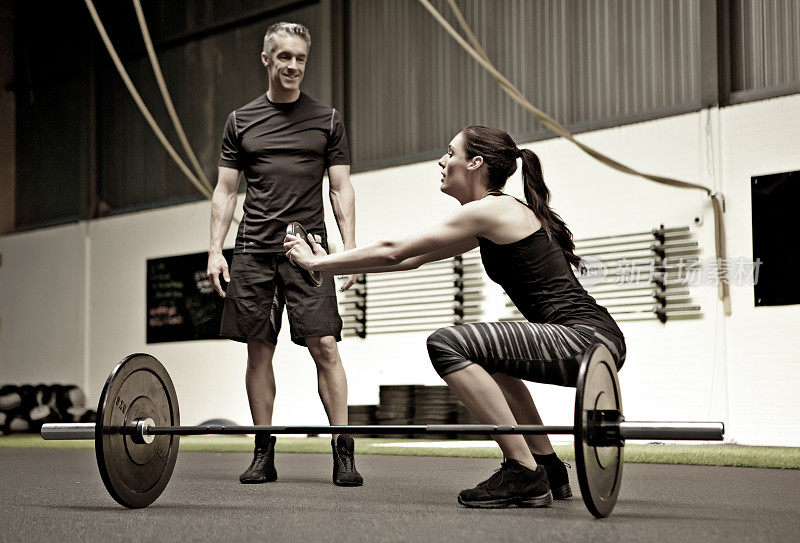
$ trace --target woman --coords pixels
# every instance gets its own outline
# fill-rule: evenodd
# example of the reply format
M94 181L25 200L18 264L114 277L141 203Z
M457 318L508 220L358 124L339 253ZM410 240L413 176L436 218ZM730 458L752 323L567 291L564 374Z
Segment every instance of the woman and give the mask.
M434 367L457 396L481 423L494 425L543 424L524 380L575 387L580 360L590 346L601 341L612 351L618 369L625 359L625 345L622 333L606 309L597 304L576 279L571 266L578 267L580 260L574 253L572 234L562 219L549 207L550 193L543 180L539 159L532 150L518 149L509 134L494 128L471 125L460 132L449 144L447 153L437 162L442 169L441 190L461 202L461 208L438 225L413 236L328 255L311 240L311 247L297 237L288 236L284 245L291 260L306 269L331 274L346 274L414 269L425 263L455 256L479 246L488 276L503 287L528 322L475 323L439 329L428 338L428 350ZM495 438L505 457L500 469L487 480L459 494L459 503L470 507L549 506L554 498L565 499L572 496L566 469L556 456L547 435L502 435ZM508 178L517 170L516 159L521 158L526 203L501 192Z

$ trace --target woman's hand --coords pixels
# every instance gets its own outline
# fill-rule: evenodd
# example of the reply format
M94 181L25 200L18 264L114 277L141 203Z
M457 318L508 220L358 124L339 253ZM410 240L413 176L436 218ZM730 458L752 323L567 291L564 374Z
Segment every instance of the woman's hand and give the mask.
M312 272L312 267L317 258L328 255L327 253L315 240L312 234L309 233L307 241L297 236L287 234L284 240L283 246L290 261L294 264Z

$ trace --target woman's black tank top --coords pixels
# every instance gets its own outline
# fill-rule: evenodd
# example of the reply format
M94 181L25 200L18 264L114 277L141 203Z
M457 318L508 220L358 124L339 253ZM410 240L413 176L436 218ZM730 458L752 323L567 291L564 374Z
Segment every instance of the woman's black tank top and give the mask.
M509 244L497 244L487 239L478 237L482 261L488 276L502 287L525 318L531 322L571 325L578 324L593 326L612 334L621 339L623 336L616 323L605 308L599 305L586 291L578 281L561 248L557 241L548 237L545 231L541 228L528 236ZM490 195L499 196L506 194L498 193ZM517 199L523 205L528 205Z

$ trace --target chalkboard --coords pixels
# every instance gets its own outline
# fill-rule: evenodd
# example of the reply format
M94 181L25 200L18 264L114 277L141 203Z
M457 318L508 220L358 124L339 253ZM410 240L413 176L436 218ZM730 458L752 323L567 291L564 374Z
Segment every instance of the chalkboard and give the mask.
M219 332L223 300L213 289L206 275L208 256L206 252L147 260L147 296L146 339L147 343L155 343L215 339L219 339ZM222 251L230 266L233 249Z

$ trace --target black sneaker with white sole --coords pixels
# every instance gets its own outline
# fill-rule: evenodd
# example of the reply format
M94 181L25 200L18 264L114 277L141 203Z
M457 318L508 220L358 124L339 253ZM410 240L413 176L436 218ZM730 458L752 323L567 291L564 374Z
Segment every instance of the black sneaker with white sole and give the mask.
M507 459L502 464L500 470L496 471L491 477L474 488L462 491L458 497L459 503L467 507L482 508L500 508L512 506L523 507L547 507L552 505L552 498L546 472L543 466L538 466L536 470L532 470L512 459Z

